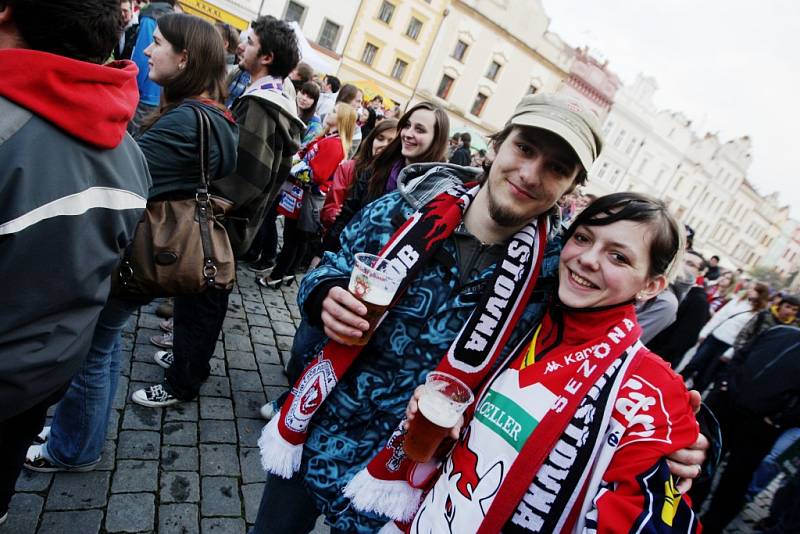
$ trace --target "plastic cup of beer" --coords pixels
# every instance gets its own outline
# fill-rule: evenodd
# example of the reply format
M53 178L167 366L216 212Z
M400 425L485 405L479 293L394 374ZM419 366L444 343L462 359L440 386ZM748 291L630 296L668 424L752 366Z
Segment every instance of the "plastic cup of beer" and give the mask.
M351 293L367 307L367 314L363 317L369 322L369 329L359 337L347 337L346 341L352 345L366 345L382 317L385 311L392 301L403 280L403 274L388 261L375 255L367 253L357 253L348 288Z
M465 409L473 402L474 398L472 391L461 381L451 375L436 371L429 373L418 401L418 412L409 422L404 440L404 451L407 457L418 463L424 463L430 460L443 440L458 422Z

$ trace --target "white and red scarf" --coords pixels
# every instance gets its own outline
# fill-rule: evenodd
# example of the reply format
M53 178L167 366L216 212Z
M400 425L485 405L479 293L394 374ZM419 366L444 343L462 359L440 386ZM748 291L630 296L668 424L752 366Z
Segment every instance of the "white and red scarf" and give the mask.
M534 533L570 531L581 519L588 487L599 483L604 468L594 469L601 463L609 463L615 445L606 435L616 397L627 369L642 347L639 338L641 332L632 306L626 305L593 312L582 321L580 311L551 310L521 350L517 350L486 384L471 414L471 421L443 466L441 474L420 505L412 524L388 524L384 531L437 531L499 533L512 516L520 513L518 507L532 484L536 484L535 498L539 501L527 508L524 520Z
M546 215L523 228L509 240L504 257L498 263L488 288L436 369L454 375L473 388L477 388L493 367L523 311L539 274L549 229L549 223ZM262 463L266 471L285 478L291 477L300 467L303 446L310 420L357 357L362 347L342 345L331 340L323 347L293 387L279 415L267 424L259 441ZM412 282L444 240L454 232L479 189L475 187L461 196L444 192L421 208L398 229L379 255L405 270L406 275L398 295ZM361 506L367 509L380 509L392 517L411 519L422 492L408 485L405 481L412 463L402 453L402 433L395 433L387 445L369 465L366 499Z

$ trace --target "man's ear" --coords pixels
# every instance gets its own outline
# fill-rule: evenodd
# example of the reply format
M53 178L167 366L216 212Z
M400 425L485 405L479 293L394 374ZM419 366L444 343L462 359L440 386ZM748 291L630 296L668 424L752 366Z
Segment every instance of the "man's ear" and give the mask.
M668 283L667 277L664 275L659 275L649 279L645 287L639 291L636 295L637 300L646 301L654 297L663 291L667 287Z
M265 66L268 66L272 64L274 60L274 55L273 53L269 53L261 56L260 59L261 64Z

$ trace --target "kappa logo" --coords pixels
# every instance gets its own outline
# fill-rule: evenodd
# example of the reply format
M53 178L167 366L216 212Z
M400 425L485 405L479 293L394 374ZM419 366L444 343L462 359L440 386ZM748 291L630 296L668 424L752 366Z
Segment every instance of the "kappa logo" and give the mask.
M655 386L638 375L632 375L622 386L615 403L614 418L627 429L619 447L640 441L655 441L670 444L671 438L672 426L668 411L666 409L661 391Z
M285 422L287 427L292 431L300 433L305 432L311 418L319 406L335 386L337 381L331 362L320 353L317 363L304 374L299 385L292 390L294 397Z

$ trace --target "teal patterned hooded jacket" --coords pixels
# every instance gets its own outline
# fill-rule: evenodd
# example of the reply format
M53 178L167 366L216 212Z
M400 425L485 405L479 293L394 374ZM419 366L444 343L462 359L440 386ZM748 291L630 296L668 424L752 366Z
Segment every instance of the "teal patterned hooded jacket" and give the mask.
M347 532L375 532L387 522L387 518L355 511L341 490L381 449L403 417L407 403L414 390L436 366L476 305L485 286L491 278L494 265L487 267L462 285L456 239L451 236L391 310L348 372L338 384L311 422L303 456L302 477L317 506L332 527ZM303 305L316 287L336 281L347 284L356 252L378 253L394 232L416 209L444 191L464 188L463 183L480 177L467 168L445 164L415 164L404 168L398 180L398 190L382 197L362 209L341 234L342 249L336 254L326 253L320 265L306 276L301 284L298 299L304 322L310 322ZM551 289L555 287L560 247L559 239L551 235L536 290L505 349L510 351L540 318ZM295 340L295 347L321 347L310 339ZM298 335L310 336L311 329L300 327ZM302 356L307 362L316 354L312 349ZM555 219L552 229L561 227Z

